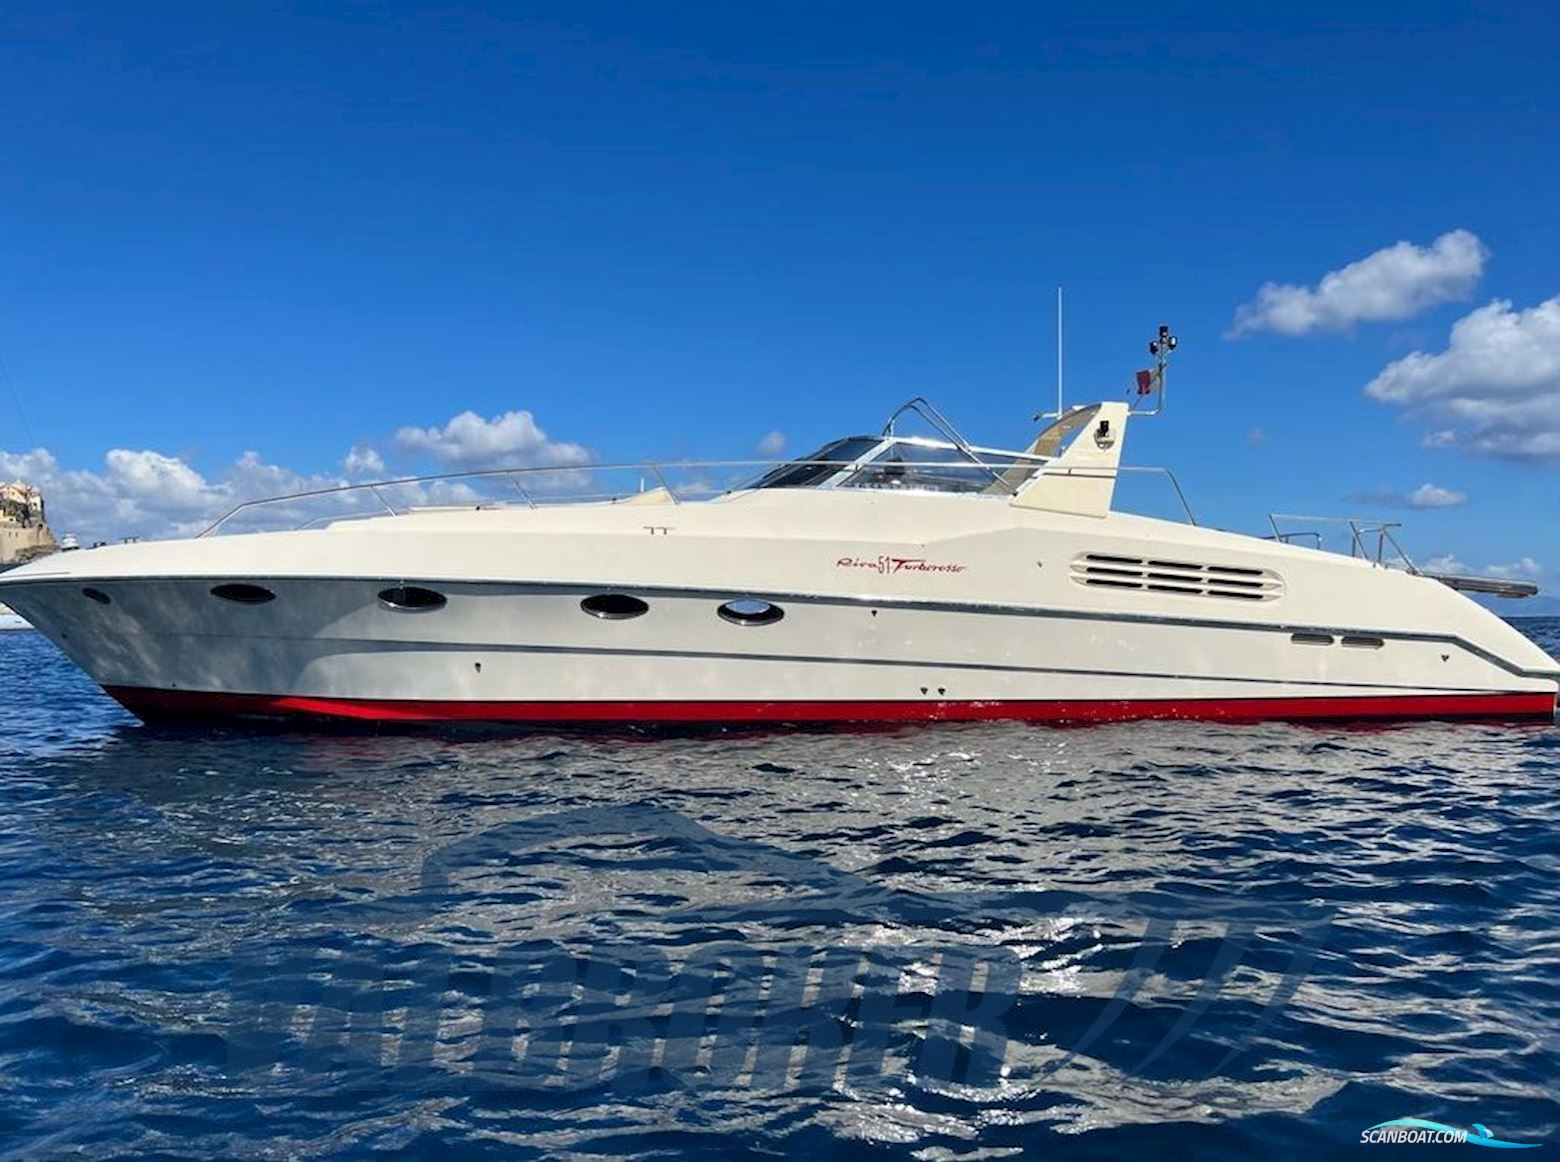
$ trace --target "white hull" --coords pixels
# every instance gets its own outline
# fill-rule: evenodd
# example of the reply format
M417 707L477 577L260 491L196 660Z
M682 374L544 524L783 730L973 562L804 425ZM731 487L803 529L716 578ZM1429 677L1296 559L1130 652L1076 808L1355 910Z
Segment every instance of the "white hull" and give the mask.
M428 511L298 532L121 546L60 556L8 575L0 589L98 682L140 714L302 714L376 720L657 721L816 721L968 719L1545 717L1555 711L1556 665L1512 627L1436 581L1334 554L1117 513L1102 518L1022 510L989 498L756 491L705 504ZM1138 559L1182 575L1260 577L1260 596L1233 596L1217 584L1124 588L1088 582L1089 559ZM772 625L732 625L715 614L725 600L751 595L779 605L785 617ZM642 617L606 621L581 611L581 600L600 593L632 594L650 607ZM377 595L400 585L427 586L447 599L437 610L389 609ZM212 597L223 581L264 586L275 599L250 606Z

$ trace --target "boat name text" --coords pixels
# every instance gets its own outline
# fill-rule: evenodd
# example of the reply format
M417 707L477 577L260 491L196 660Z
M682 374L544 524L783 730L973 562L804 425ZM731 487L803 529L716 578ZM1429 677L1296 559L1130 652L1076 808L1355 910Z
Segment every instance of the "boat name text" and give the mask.
M840 557L835 564L839 568L871 570L883 574L893 574L903 572L941 573L961 573L968 567L962 564L929 562L924 558L899 557L886 554L868 558L849 556Z

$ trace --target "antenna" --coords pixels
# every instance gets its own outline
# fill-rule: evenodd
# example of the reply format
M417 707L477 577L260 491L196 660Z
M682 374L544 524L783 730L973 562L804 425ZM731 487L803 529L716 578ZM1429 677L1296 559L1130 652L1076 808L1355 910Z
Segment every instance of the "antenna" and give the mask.
M1063 413L1063 289L1059 284L1057 291L1057 416L1060 417Z
M1054 413L1037 411L1032 418L1037 421L1044 419L1060 418L1064 411L1064 358L1063 335L1063 288L1059 285L1056 290L1056 349L1057 353L1056 382L1057 405Z
M1154 339L1149 342L1148 351L1156 362L1153 371L1145 370L1136 373L1136 398L1133 402L1157 393L1153 408L1138 410L1134 407L1134 414L1142 416L1156 416L1163 410L1166 396L1166 368L1170 354L1178 348L1178 337L1171 333L1168 325L1161 324Z

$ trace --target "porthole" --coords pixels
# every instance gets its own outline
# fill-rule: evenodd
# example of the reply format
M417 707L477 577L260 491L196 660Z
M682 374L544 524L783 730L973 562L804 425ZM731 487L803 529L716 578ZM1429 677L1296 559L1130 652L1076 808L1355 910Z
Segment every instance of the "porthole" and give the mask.
M415 586L398 586L383 590L378 593L378 600L386 607L401 611L425 611L438 609L446 605L447 599L443 594L427 588Z
M111 603L111 598L105 593L95 588L88 587L82 589L83 596L96 603L106 605Z
M743 626L756 626L772 624L784 618L784 611L781 607L760 599L743 598L729 601L719 607L717 613L724 621Z
M1291 642L1299 644L1330 646L1335 642L1331 634L1308 632L1296 632L1291 635Z
M626 620L641 616L648 612L649 606L645 601L629 595L616 593L607 593L587 597L580 602L580 608L590 615L607 620Z
M263 604L274 600L275 594L270 590L258 585L243 583L229 583L213 587L210 591L213 596L236 603L254 605Z

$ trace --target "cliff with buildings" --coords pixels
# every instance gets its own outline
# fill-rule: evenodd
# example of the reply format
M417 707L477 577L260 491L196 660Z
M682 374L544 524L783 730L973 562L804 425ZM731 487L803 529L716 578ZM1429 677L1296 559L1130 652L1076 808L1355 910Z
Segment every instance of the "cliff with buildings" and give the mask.
M56 551L60 547L47 524L43 495L36 487L18 481L0 485L0 568L8 568Z

